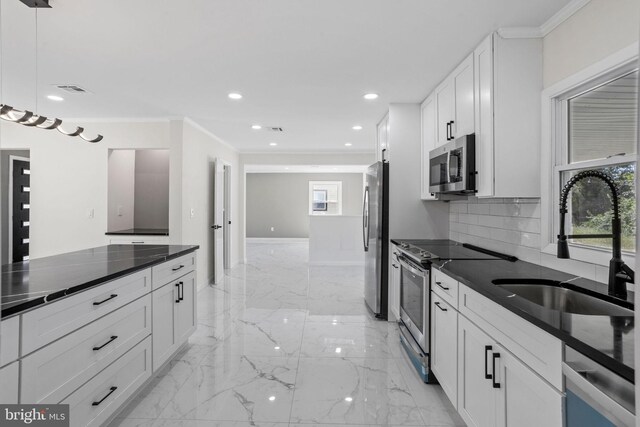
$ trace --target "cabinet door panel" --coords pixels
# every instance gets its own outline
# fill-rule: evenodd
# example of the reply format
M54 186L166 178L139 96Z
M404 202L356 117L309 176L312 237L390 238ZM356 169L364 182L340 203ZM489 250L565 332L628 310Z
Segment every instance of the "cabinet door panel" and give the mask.
M15 362L0 369L0 403L5 404L17 404L19 395L19 362Z
M455 113L454 102L454 83L452 79L448 77L436 90L436 102L437 124L437 147L446 144L450 135L450 130L448 127L448 123L454 120Z
M460 354L458 367L459 371L458 394L458 411L468 426L479 427L491 427L496 425L497 394L493 389L491 379L485 379L485 368L491 374L490 351L485 351L485 346L490 346L495 349L496 345L491 338L464 317L459 315L459 323L458 338L459 342L458 349Z
M159 289L153 291L152 296L153 303L152 316L153 357L153 369L155 371L172 355L176 348L176 344L175 313L174 307L177 297L177 288L173 282Z
M500 359L498 379L501 384L499 396L498 426L509 427L509 426L530 427L544 426L549 427L562 427L562 397L561 393L548 384L519 360L499 346Z
M470 134L475 132L474 121L474 58L472 54L463 61L455 71L453 76L455 92L455 119L452 128L453 135L455 138Z
M437 140L437 124L435 98L434 96L429 96L422 105L422 117L421 121L422 127L422 167L421 198L424 200L435 200L435 194L429 192L430 167L429 156L430 151L436 148Z
M493 103L493 61L492 36L490 36L474 51L475 67L475 113L476 167L478 171L476 185L478 197L486 197L494 195L494 126Z
M431 326L431 368L445 392L451 401L453 406L457 408L457 383L458 377L457 354L458 344L457 340L458 318L458 314L449 304L432 292L431 295L431 315L432 319Z
M195 296L197 288L196 285L196 275L194 271L179 279L180 285L180 291L179 296L180 302L175 305L176 315L176 344L179 346L188 339L188 337L196 330L196 301Z

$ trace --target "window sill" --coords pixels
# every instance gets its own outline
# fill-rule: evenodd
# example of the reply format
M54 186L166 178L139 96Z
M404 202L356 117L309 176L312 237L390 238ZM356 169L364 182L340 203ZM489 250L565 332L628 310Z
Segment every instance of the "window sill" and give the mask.
M581 247L569 244L571 259L597 265L603 266L608 268L612 255L611 250ZM550 244L542 249L542 253L556 256L557 250L556 244ZM630 266L635 266L635 255L622 253L622 258L625 263Z

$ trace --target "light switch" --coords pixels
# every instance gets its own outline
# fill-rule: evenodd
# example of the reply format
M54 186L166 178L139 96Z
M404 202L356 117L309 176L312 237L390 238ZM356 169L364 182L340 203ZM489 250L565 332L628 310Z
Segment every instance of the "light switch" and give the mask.
M275 231L275 229L276 228L272 227L270 229L271 232Z
M91 209L88 209L87 214L89 219L93 219L95 213L93 208L89 208Z
M193 218L194 218L195 214L195 210L196 209L192 208L190 210L190 217Z

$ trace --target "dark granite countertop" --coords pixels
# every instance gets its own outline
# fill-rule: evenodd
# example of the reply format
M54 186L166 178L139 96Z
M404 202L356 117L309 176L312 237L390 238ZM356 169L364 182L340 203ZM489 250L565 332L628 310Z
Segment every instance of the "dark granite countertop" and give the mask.
M0 302L0 317L4 318L19 314L30 309L87 289L180 256L198 249L200 246L182 245L141 245L124 244L104 246L16 263L3 265L0 278L2 292Z
M105 235L138 235L159 236L169 236L169 229L141 228L132 228L130 229L112 231L106 232Z
M548 309L518 297L512 297L512 293L493 284L492 280L504 278L514 279L521 278L549 279L565 282L569 282L573 285L607 295L607 285L587 279L523 261L512 262L501 260L447 260L444 256L439 260L433 261L432 268L436 268L530 322L560 339L567 345L596 361L630 381L634 383L634 317L574 314ZM432 253L439 255L438 246L461 245L457 242L440 240L436 241L418 240L392 239L393 243L405 242L426 245ZM633 293L629 292L628 302L633 302ZM441 253L447 253L445 248Z

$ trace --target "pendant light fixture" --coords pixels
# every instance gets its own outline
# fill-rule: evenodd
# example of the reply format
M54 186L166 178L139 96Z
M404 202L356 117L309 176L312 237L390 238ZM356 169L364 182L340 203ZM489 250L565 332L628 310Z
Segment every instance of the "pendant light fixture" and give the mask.
M86 141L92 143L96 143L102 140L103 136L98 134L95 138L90 138L84 135L84 128L80 127L76 127L74 131L67 131L62 128L62 120L58 118L49 118L42 115L38 115L33 112L26 110L19 110L6 104L0 103L0 118L4 120L30 127L36 127L40 129L51 130L55 129L65 135L74 137L77 136ZM35 9L35 32L36 36L35 45L35 59L36 75L35 84L36 100L35 109L37 112L38 106L38 8L50 8L47 0L21 0L22 2ZM0 55L2 48L2 26L1 21L2 17L0 5ZM0 70L0 92L2 88L2 70Z

